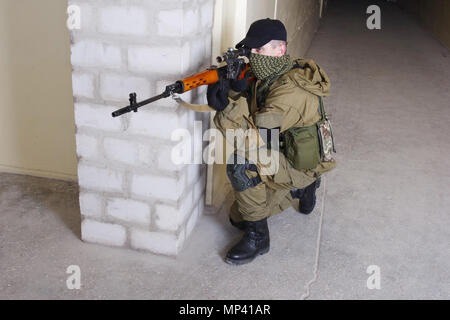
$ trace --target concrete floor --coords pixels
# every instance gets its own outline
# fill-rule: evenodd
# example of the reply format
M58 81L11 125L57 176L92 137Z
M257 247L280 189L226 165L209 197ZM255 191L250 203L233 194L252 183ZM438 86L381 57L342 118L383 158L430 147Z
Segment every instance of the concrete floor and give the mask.
M304 217L292 208L270 220L271 251L250 264L237 267L224 264L223 257L230 244L240 237L240 232L229 225L225 213L202 217L183 251L176 259L128 250L83 243L80 239L80 223L77 186L66 182L0 173L0 299L331 299L450 299L450 293L450 138L450 53L395 5L380 2L382 13L382 30L372 31L365 28L366 7L378 1L359 1L354 5L340 0L337 7L332 3L306 57L312 58L326 70L332 81L332 95L325 100L328 112L332 114L339 167L326 176L318 192L318 204L313 214ZM66 285L68 265L80 265L82 286L80 290L67 290ZM369 265L378 265L381 273L381 289L368 289L366 285L369 275L366 271ZM309 295L305 286L313 280L318 249L317 281L311 282Z

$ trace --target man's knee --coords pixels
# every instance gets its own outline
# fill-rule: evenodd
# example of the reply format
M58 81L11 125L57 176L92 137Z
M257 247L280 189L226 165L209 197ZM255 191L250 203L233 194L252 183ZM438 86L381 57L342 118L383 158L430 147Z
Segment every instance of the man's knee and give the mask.
M248 162L250 161L234 153L231 163L227 163L227 175L229 179L234 190L238 192L243 192L249 188L253 188L257 186L262 182L261 178L258 173L257 168L255 164ZM251 172L251 177L248 176L247 172Z

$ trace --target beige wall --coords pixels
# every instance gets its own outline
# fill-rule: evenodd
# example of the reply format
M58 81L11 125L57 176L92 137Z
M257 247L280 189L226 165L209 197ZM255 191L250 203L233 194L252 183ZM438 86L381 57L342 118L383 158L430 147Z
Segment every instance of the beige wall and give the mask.
M77 168L77 161L75 149L75 135L73 104L71 81L70 46L69 34L66 25L67 16L66 12L67 2L60 0L0 0L0 171L72 180L76 180Z
M434 34L436 38L442 42L446 47L450 49L450 1L446 0L399 0L399 5L414 15L424 26L428 30Z

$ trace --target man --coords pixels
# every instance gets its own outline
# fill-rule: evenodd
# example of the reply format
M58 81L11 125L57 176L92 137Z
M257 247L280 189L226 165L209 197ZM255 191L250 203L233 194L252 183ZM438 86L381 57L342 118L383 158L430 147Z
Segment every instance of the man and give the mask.
M250 159L248 150L241 152L235 151L234 162L227 165L227 173L235 192L235 200L230 211L230 224L246 232L241 240L227 252L225 262L232 264L242 264L250 262L257 256L269 252L270 240L267 218L288 208L295 198L299 199L299 212L306 214L312 213L316 201L315 192L319 185L321 174L334 168L336 164L334 160L324 161L319 149L319 141L316 124L325 118L320 97L329 95L329 78L313 60L293 59L287 54L287 31L280 20L264 19L254 22L250 27L245 38L237 44L235 48L246 47L251 49L249 60L251 75L247 74L243 80L223 81L208 86L207 96L209 105L217 110L214 122L225 137L227 129L255 130L259 135L257 144L247 143L246 147L256 146L258 150L265 149L277 168L268 174L263 172L265 167L259 158L255 161ZM247 82L248 76L255 77L256 81Z

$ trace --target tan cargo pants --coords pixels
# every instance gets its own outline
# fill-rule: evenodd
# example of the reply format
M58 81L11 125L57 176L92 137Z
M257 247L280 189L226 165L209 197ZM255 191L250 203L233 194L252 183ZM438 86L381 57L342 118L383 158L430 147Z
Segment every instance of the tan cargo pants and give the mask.
M248 221L257 221L274 215L282 212L292 205L293 199L290 193L290 189L303 188L312 183L324 173L333 169L337 165L335 161L325 162L319 163L316 168L309 170L297 170L292 167L282 153L280 153L279 162L279 167L277 173L273 175L261 175L262 182L255 187L246 190L241 192L234 191L235 199L230 210L230 216L233 221L238 222L243 220ZM255 177L258 173L246 170L248 177Z

